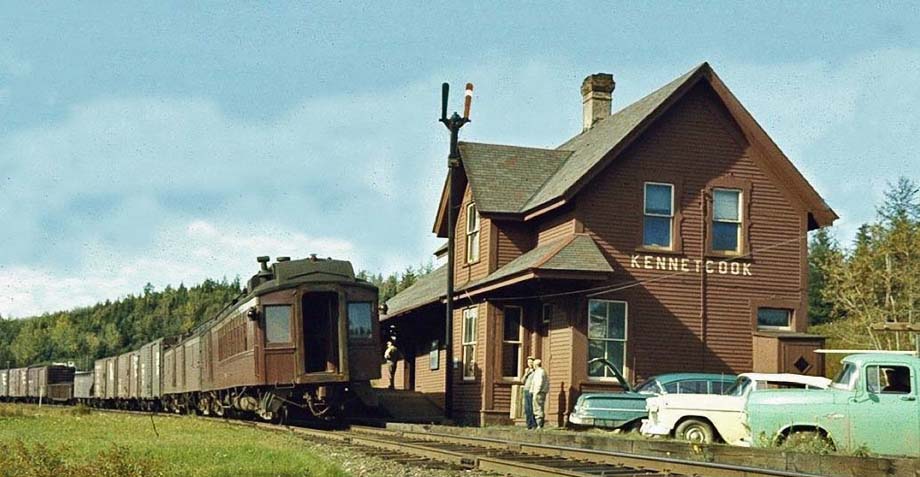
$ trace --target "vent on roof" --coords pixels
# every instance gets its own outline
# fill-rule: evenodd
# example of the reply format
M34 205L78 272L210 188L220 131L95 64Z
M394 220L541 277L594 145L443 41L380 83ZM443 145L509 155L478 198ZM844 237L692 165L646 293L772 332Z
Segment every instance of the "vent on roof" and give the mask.
M615 83L611 74L602 73L598 73L586 77L581 87L581 91L583 100L583 131L587 131L598 121L605 118L611 114L612 93L615 87Z

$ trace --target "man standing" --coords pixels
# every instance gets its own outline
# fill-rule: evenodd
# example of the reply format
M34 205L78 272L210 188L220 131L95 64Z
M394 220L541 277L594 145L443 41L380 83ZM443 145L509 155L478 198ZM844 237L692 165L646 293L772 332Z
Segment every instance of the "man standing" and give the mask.
M533 395L533 411L537 428L542 429L545 422L545 402L549 389L549 382L547 373L542 367L542 361L536 358L533 363L534 368L531 386L531 392Z
M533 396L531 389L533 379L534 371L533 367L534 359L532 356L528 356L526 365L523 376L523 405L527 428L528 430L536 428L536 422L534 414L533 401Z
M397 367L398 351L392 340L387 341L387 346L384 353L384 358L388 365L388 371L390 380L389 389L395 389L395 375Z

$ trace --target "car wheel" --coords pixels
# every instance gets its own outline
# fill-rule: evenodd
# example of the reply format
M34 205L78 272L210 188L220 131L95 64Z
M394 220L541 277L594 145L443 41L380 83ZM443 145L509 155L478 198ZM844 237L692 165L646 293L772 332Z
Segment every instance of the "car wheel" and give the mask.
M714 431L711 425L705 421L697 419L689 419L682 422L676 429L675 434L678 438L694 443L703 444L710 444L714 442Z

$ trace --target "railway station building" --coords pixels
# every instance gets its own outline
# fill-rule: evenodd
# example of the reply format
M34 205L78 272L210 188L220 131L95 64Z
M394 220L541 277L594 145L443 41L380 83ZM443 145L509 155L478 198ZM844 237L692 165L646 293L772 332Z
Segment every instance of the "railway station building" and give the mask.
M459 146L463 161L451 192L444 189L432 232L447 238L447 194L454 192L457 202L453 363L446 362L444 348L446 266L442 266L387 302L381 325L386 340L392 332L403 355L397 374L397 388L416 390L444 406L445 368L452 365L452 418L471 425L514 422L525 356L541 357L552 384L547 402L547 424L563 425L579 393L618 388L606 367L588 361L601 356L618 366L632 383L665 372L766 372L823 373L823 357L814 351L824 345L822 336L807 335L807 232L833 224L837 216L723 83L710 66L705 63L611 115L615 84L611 74L591 74L581 85L583 131L555 149L464 142Z

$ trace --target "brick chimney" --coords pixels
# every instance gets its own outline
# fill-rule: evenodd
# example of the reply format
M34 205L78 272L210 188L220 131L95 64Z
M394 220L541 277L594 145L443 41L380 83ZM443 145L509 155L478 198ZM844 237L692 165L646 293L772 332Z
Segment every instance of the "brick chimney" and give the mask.
M615 86L612 74L598 73L586 77L581 87L581 91L583 99L583 131L587 131L598 121L605 118L611 114L612 93Z

